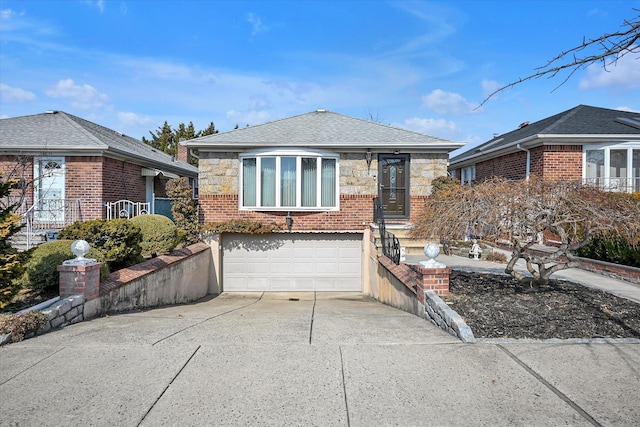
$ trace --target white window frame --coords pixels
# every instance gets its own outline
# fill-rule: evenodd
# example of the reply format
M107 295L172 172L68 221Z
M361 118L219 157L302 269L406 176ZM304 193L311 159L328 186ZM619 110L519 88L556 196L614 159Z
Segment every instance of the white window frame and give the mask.
M476 173L476 168L475 164L473 165L461 168L461 173L460 177L462 185L469 184L475 179Z
M636 142L623 142L614 144L608 143L585 145L583 146L582 167L582 176L584 184L589 184L587 174L587 151L596 150L600 150L604 151L604 176L599 177L603 183L601 186L606 190L615 191L632 191L635 183L634 180L638 180L640 177L633 177L633 150L640 150L640 143ZM616 181L620 178L610 176L610 168L611 150L627 150L627 171L626 182L631 184L626 185L625 188L617 188Z
M300 211L313 212L340 211L340 169L339 154L330 152L305 149L267 149L239 154L239 176L238 201L240 210L255 211L287 211L296 212ZM302 158L318 158L318 175L316 196L318 205L311 207L302 205L302 180L300 176ZM281 157L296 157L296 206L280 206L281 200L279 188L281 181ZM276 199L275 206L261 206L261 179L260 175L261 159L267 157L276 157L276 170L275 174L276 182ZM335 199L334 206L328 207L321 206L321 199L322 195L321 188L321 162L324 158L335 160ZM244 206L244 159L256 158L256 206Z

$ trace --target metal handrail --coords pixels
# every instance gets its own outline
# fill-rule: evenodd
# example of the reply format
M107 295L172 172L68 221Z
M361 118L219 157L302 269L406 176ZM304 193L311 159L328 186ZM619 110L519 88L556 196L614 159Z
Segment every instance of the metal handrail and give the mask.
M82 221L81 202L79 199L42 199L28 208L25 212L21 213L22 220L26 225L26 240L27 249L31 248L33 244L33 237L37 231L43 231L53 229L61 229L77 221Z
M379 230L383 254L392 260L396 265L400 264L401 253L399 239L392 233L386 231L386 225L384 217L384 213L380 199L377 196L374 200L374 221L377 225Z

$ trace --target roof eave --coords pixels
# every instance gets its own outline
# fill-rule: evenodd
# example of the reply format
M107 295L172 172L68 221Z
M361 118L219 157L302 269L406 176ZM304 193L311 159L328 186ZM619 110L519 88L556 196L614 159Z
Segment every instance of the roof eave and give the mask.
M457 159L452 159L449 167L463 167L493 158L519 151L518 145L523 148L531 148L542 145L554 144L571 145L599 142L607 142L625 140L635 140L640 141L640 134L536 134L510 143L506 145L497 147L486 151L480 150L480 154L474 152L480 148L470 149L475 151L467 157L462 154L459 156L464 156Z
M178 165L150 160L145 157L127 152L121 151L113 148L106 151L104 155L118 160L131 161L135 159L135 163L141 166L153 169L167 170L169 172L175 173L181 176L198 177L198 171L194 166L194 170L189 169Z

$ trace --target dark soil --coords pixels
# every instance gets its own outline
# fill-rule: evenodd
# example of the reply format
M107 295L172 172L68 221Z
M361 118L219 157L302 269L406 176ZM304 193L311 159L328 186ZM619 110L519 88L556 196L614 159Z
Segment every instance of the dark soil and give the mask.
M640 338L640 304L604 292L566 281L553 280L547 285L533 287L528 284L522 284L509 276L452 271L450 278L450 295L443 297L444 301L463 318L471 328L476 338L519 338L544 339L557 338L561 339L574 338Z
M11 303L1 309L0 313L14 313L46 301L59 295L58 289L45 290L37 292L32 291L28 289L23 289L16 295Z

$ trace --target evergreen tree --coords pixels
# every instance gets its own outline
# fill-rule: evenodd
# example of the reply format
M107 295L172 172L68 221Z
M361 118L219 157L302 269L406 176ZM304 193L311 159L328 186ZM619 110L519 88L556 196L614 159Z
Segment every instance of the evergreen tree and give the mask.
M205 129L199 132L198 136L204 136L211 135L219 133L219 132L215 127L214 122L210 122L209 126Z
M6 206L0 204L0 309L10 303L13 297L19 291L19 285L13 281L23 273L23 262L26 257L24 253L20 253L12 247L9 240L11 236L20 230L23 226L20 222L20 215L14 212L16 204L10 204ZM17 188L19 180L15 179L3 180L2 174L0 174L0 199L9 196L11 189Z
M176 155L177 151L177 143L176 134L166 120L163 125L154 133L150 131L149 132L152 138L151 140L147 140L143 135L142 142L171 155Z

